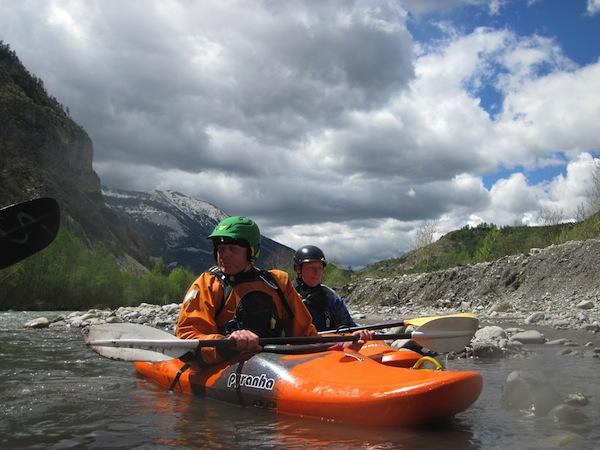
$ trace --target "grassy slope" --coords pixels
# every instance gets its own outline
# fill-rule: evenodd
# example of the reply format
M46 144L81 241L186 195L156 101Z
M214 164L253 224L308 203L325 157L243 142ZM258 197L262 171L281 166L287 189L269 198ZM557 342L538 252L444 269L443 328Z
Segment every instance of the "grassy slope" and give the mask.
M523 226L498 228L494 225L484 224L474 228L467 227L448 233L434 243L416 250L411 251L399 257L374 263L359 271L341 276L337 273L336 286L370 277L379 278L414 273L429 272L462 265L495 260L511 254L528 253L531 248L542 248L555 244L559 244L572 240L581 240L595 238L600 238L600 213L596 213L582 222L548 226L530 227Z

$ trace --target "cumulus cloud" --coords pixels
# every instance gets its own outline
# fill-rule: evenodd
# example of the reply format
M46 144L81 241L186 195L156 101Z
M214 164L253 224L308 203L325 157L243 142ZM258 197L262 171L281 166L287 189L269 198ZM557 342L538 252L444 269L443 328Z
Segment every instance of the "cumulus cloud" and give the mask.
M329 260L345 266L357 267L382 260L397 257L408 249L414 224L395 219L389 218L382 221L376 220L353 220L342 223L332 222L326 222L316 225L297 225L286 227L275 227L271 229L276 240L287 243L293 248L298 248L303 245L310 244L319 246L324 252Z
M522 172L516 172L495 182L489 190L485 190L489 197L489 202L478 208L473 208L468 211L469 216L466 223L473 227L482 222L493 223L501 226L518 224L531 225L543 225L538 214L543 208L562 213L564 221L572 221L577 218L578 208L587 206L589 194L592 188L592 173L600 160L589 153L583 152L565 164L564 172L548 180L533 183L528 180L526 174ZM446 216L444 230L450 231L464 225L467 214L463 213L456 214L455 209L450 214Z
M244 170L248 157L229 161L220 154L219 132L237 134L237 141L250 151L260 150L274 157L285 148L305 142L314 130L336 126L347 111L375 108L385 102L390 94L402 89L412 76L411 39L405 27L405 15L391 3L383 2L378 6L332 0L316 4L264 2L232 4L221 2L126 2L106 1L83 4L72 1L56 1L26 6L13 14L29 26L9 29L13 34L33 33L27 45L20 45L24 37L16 39L15 49L40 75L51 74L48 82L92 136L95 144L97 161L135 161L142 157L147 162L161 167L197 171L207 167L223 170ZM84 101L91 96L95 102Z
M600 147L600 137L593 131L596 126L594 117L600 115L600 100L590 99L589 93L600 89L600 62L571 71L558 71L547 75L523 82L518 89L511 90L506 96L502 114L496 125L496 131L504 137L495 150L503 153L506 157L524 164L534 165L538 157L548 155L552 149L561 149L571 154Z
M537 198L542 192L540 187L534 188L528 185L526 178L523 173L514 173L509 178L500 180L494 184L490 191L490 195L492 199L490 209L494 215L489 221L495 223L502 225L516 222L522 215L537 208Z
M594 15L600 11L600 0L587 0L587 11L590 15Z
M565 175L561 174L556 177L548 184L547 193L548 193L545 205L564 212L566 220L576 220L577 208L583 206L584 208L588 206L589 194L592 190L593 182L592 174L600 160L594 157L590 154L586 152L580 154L567 165Z
M600 150L600 138L595 121L600 115L600 99L591 93L600 91L600 62L578 67L551 37L521 36L508 29L477 28L468 33L446 26L444 38L426 43L415 42L407 29L408 13L425 14L438 8L478 6L495 15L505 6L503 1L464 0L392 1L249 2L112 1L84 2L64 0L10 3L1 3L0 29L4 39L91 136L95 146L94 165L105 185L135 190L172 189L213 203L231 214L245 214L255 218L266 235L292 247L312 243L322 246L330 258L346 265L361 265L399 255L410 247L415 229L430 220L438 220L440 233L483 221L506 225L535 222L535 213L543 204L561 208L571 217L585 194L595 150ZM544 182L530 182L527 172L565 166L564 174ZM503 169L519 170L485 187L483 177ZM493 111L483 102L484 93L492 91L497 107Z

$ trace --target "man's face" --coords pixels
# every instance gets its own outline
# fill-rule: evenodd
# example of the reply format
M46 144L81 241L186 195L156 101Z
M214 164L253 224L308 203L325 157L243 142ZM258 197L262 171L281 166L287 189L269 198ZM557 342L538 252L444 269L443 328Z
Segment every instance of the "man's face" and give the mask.
M217 249L217 262L220 269L227 275L235 275L243 271L248 263L247 256L247 248L243 246L231 244L218 244Z
M321 281L324 269L323 263L320 261L310 261L302 264L301 269L301 273L302 279L307 286L314 287L321 283Z

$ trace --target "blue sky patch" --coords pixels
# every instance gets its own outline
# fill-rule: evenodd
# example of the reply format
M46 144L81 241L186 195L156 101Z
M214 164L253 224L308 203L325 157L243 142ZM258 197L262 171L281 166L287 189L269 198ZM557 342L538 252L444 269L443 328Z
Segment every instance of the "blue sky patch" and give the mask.
M560 175L566 176L567 160L563 164L548 166L531 170L528 170L521 166L509 169L503 167L492 174L487 174L482 177L485 188L489 190L498 180L511 178L509 177L515 173L523 173L527 180L527 185L536 185L546 181L549 181Z

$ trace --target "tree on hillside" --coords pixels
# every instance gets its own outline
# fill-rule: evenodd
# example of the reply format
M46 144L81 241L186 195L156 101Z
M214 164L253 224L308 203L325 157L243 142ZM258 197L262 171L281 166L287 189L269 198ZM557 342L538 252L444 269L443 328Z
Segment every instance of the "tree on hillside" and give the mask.
M475 251L475 262L483 262L490 261L496 259L499 255L498 249L498 245L501 240L501 233L499 229L493 226L488 232L485 237L478 245Z
M558 207L540 206L538 213L538 219L542 225L548 226L553 225L557 225L563 222L565 218L564 211Z
M414 239L413 244L413 250L417 250L428 245L432 244L435 240L435 234L438 228L438 220L430 220L423 223L420 228L416 230Z
M587 209L585 203L582 202L577 206L575 214L575 220L576 222L580 222L584 221L587 217Z
M600 160L594 160L594 167L592 173L592 186L588 193L588 212L588 216L592 215L599 211L600 211Z
M438 224L438 220L430 220L425 222L416 230L412 248L414 252L415 262L416 266L420 267L420 269L425 271L429 270L433 257L433 250L430 246L435 240L435 233L437 232Z

